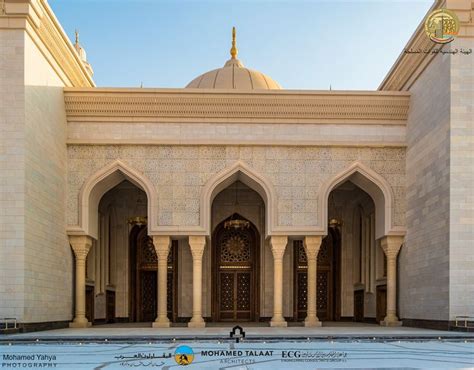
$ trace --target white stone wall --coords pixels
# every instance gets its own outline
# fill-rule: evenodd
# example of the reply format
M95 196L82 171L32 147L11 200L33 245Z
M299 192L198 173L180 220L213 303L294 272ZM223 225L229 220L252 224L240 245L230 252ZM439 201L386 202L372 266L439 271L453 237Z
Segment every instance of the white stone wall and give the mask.
M401 250L399 258L399 314L401 318L412 319L447 320L449 305L449 240L450 236L449 223L449 170L450 163L449 142L450 99L450 57L439 54L431 63L411 88L411 104L407 128L407 146L406 161L407 231L404 245Z
M311 123L269 123L257 124L253 122L232 123L225 123L187 122L183 123L163 122L107 122L82 122L74 120L68 123L68 140L72 143L97 143L124 142L162 144L171 143L207 143L218 144L239 142L249 144L274 143L280 145L284 144L299 145L316 145L320 144L333 145L348 143L363 145L390 146L403 144L406 140L406 128L404 123L379 124L367 123L351 124L338 122L330 124L326 123L317 124Z
M66 226L65 217L66 175L66 122L63 91L63 84L31 39L25 34L25 149L24 153L25 169L25 207L24 211L25 229L24 269L25 279L25 305L24 322L37 322L70 320L72 315L72 271L73 257L65 231Z
M144 145L68 145L68 183L67 220L70 227L78 224L78 197L81 186L95 172L118 159L141 172L152 182L158 195L158 225L163 226L197 226L200 222L199 203L203 186L215 174L233 165L236 161L241 160L256 172L268 178L276 190L277 202L277 217L276 224L280 226L317 226L318 203L317 194L322 184L350 166L354 161L359 161L381 175L391 185L394 195L394 206L392 212L393 225L404 226L405 208L405 148L314 147L256 146L198 146Z
M72 318L72 253L65 234L66 157L66 123L62 83L25 31L1 29L0 35L0 92L2 99L0 105L1 139L1 221L1 258L3 262L1 267L0 290L2 297L0 301L0 317L15 317L24 323L31 322L66 321Z
M15 317L20 320L24 319L25 263L25 218L25 117L24 108L25 104L24 69L24 33L20 30L10 30L0 29L0 178L0 317Z
M449 224L450 229L449 242L449 319L453 321L456 315L467 315L474 316L474 108L474 59L472 54L464 55L459 53L451 57L451 76L450 87L451 91L450 154L450 188L449 199L450 203ZM474 38L456 38L450 47L467 50L474 49Z

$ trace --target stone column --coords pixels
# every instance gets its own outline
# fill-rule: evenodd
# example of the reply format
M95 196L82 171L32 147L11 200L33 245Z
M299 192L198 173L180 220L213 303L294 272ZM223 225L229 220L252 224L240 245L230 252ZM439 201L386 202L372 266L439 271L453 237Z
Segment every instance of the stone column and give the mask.
M86 273L86 257L92 245L92 238L89 236L69 236L69 241L75 255L75 316L73 320L69 325L72 328L81 328L90 327L91 323L87 319L85 315L86 313L86 305L85 301L86 295L85 289Z
M304 246L307 258L307 282L308 286L307 297L307 316L305 320L305 327L317 327L322 325L317 316L317 259L321 244L322 238L321 236L306 236L304 242Z
M188 327L199 328L205 327L205 323L202 316L202 264L203 254L206 242L205 236L189 236L189 243L192 255L193 261L193 315L189 323L188 322Z
M157 317L155 321L152 325L155 328L162 328L170 326L170 322L167 316L167 274L168 256L170 249L171 240L169 236L153 236L153 244L158 258L157 295Z
M397 319L396 312L396 304L397 300L396 293L396 288L397 256L403 242L403 236L386 236L381 239L381 246L387 258L387 311L385 319L380 324L383 326L401 326L402 322Z
M270 322L270 326L277 327L286 327L287 323L283 316L283 298L282 294L283 286L283 258L286 246L288 242L288 236L271 236L271 248L274 259L274 297L273 316Z

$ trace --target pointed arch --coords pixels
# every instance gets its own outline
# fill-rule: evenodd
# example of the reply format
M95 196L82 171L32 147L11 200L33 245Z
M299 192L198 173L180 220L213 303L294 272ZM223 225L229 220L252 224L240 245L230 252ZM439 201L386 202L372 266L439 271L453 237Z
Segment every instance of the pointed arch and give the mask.
M336 188L344 182L349 180L370 195L375 205L375 214L376 220L375 224L376 239L391 233L392 229L392 221L393 195L391 187L385 179L374 171L358 161L347 168L322 185L320 189L318 197L322 216L321 221L323 225L325 233L327 233L327 227L328 209L328 200L330 192Z
M265 204L265 235L271 235L275 219L276 193L270 181L260 174L251 169L248 165L241 161L238 161L230 167L218 173L210 179L205 185L201 194L200 207L200 215L201 225L209 236L211 233L211 213L212 203L217 194L236 181L240 181L258 193L262 198Z
M146 193L147 199L147 215L150 226L152 227L156 225L155 216L157 213L157 199L155 189L152 183L141 173L120 160L117 160L97 171L86 180L81 189L79 196L79 217L80 227L84 233L97 239L98 233L97 227L98 223L98 207L100 200L105 193L124 180L128 180Z

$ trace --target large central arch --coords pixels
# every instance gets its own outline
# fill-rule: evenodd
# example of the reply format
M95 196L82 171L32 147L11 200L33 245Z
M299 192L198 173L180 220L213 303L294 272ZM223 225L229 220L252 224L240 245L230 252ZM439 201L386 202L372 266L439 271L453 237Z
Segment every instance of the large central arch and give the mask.
M234 165L218 173L209 180L204 187L201 195L200 214L201 225L208 235L211 235L211 206L216 195L233 183L239 181L256 191L262 198L265 204L266 215L265 220L265 235L271 235L274 226L276 207L275 209L276 194L271 183L261 175L257 173L241 161L237 161Z

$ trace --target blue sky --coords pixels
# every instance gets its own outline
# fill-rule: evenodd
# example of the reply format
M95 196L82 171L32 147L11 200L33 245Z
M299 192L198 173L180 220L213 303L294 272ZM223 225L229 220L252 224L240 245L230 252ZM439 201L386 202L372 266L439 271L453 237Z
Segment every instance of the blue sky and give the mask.
M113 86L134 87L143 83L144 87L183 87L194 78L209 70L221 67L229 57L232 26L236 26L239 57L245 66L266 73L287 89L329 89L366 90L376 89L404 47L406 43L433 2L432 0L397 1L369 1L251 0L215 0L211 1L183 0L48 0L63 27L73 41L76 27L80 33L80 40L94 69L94 78L98 86Z

